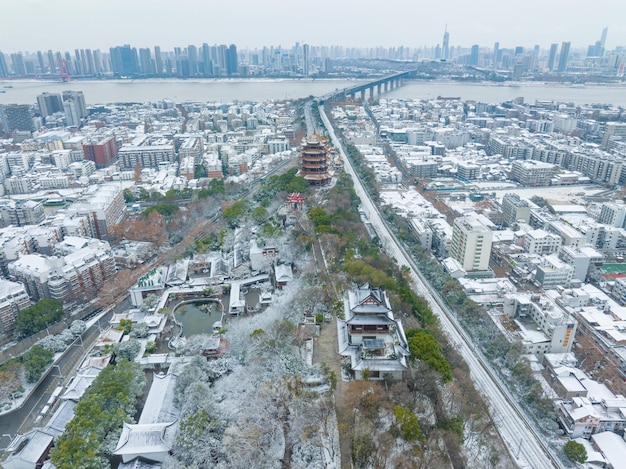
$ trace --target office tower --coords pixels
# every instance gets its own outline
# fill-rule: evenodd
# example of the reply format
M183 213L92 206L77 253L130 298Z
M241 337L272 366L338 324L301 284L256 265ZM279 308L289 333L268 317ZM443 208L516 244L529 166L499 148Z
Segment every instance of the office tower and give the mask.
M149 48L139 48L139 56L141 71L142 75L154 75L154 68L151 55L151 52Z
M63 101L61 95L57 93L51 93L45 92L37 96L37 101L40 112L43 117L49 116L57 112L64 112Z
M44 62L43 55L41 51L37 51L37 62L39 73L41 74L45 72L45 67Z
M205 77L212 76L214 75L213 70L213 61L211 51L211 49L207 43L203 43L202 48L202 60L203 64L202 73Z
M452 239L450 249L451 256L458 261L467 272L476 271L486 271L489 267L489 262L492 245L493 232L481 222L476 214L473 213L466 216L459 217L454 220Z
M11 54L11 59L13 66L13 70L16 75L20 76L24 76L27 74L24 59L22 54L23 53L20 52Z
M160 46L155 46L154 49L155 56L156 74L159 75L163 74L163 60L162 58Z
M65 66L66 72L70 75L76 75L76 69L72 60L70 53L66 51L64 54L65 58Z
M54 54L53 54L52 50L48 50L47 55L47 56L49 71L51 74L55 74L57 70L56 62L54 58Z
M476 44L471 47L471 49L469 63L469 65L477 66L478 65L479 55L479 45Z
M450 58L449 43L449 34L447 31L447 24L446 26L443 37L442 56L443 60L447 60Z
M601 45L601 46L604 50L608 31L608 27L605 27L602 32L600 41Z
M112 70L114 74L123 77L136 76L139 71L138 59L137 54L137 50L126 43L127 45L110 48L110 53Z
M547 70L553 72L558 48L558 44L551 44L548 60L547 66Z
M97 49L93 51L94 73L94 74L98 75L102 73L104 71L102 57L101 50Z
M310 47L308 44L304 44L303 47L303 75L308 76L309 74L310 51Z
M196 76L198 73L198 55L196 46L190 45L187 48L187 54L189 65L189 76Z
M88 115L84 95L82 91L75 91L67 90L63 92L62 98L64 102L70 100L72 100L75 104L80 119Z
M500 46L499 42L495 42L494 44L493 57L492 56L493 66L497 68L497 64L499 64L500 58L499 59L500 51Z
M516 56L520 56L524 54L524 47L522 46L516 46L514 51L514 55Z
M0 50L0 78L4 78L9 76L9 71L7 63L4 55Z
M226 58L225 62L226 70L226 75L231 76L238 73L238 57L236 45L232 44L226 50Z
M30 105L20 105L14 104L12 105L0 105L0 121L2 125L4 133L9 133L15 130L26 131L30 131L34 130L32 115Z
M72 127L79 127L81 120L80 118L78 105L72 97L68 99L63 101L64 111L65 116L66 120L66 125Z
M561 73L566 71L569 52L571 43L569 42L562 42L557 71Z

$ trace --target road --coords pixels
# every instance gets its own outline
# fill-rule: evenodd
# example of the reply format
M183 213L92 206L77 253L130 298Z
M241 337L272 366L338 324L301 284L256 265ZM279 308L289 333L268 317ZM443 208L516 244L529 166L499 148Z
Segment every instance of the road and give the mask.
M332 127L321 105L320 113L335 147L340 151L346 172L352 177L355 190L361 201L361 206L377 233L387 254L394 258L399 265L409 266L416 291L427 300L432 310L439 318L441 327L447 335L449 340L458 346L458 351L464 358L469 367L472 379L477 389L485 396L489 404L492 417L513 458L521 468L543 469L562 468L560 461L554 457L533 424L519 407L506 388L496 375L489 364L476 349L469 337L459 325L454 316L448 309L437 293L432 291L419 272L411 257L407 254L384 222L377 208L368 196Z
M109 312L93 325L82 333L82 340L75 341L70 350L54 364L51 370L23 404L21 408L9 413L0 415L0 456L11 441L18 433L22 434L30 430L36 417L49 399L56 386L68 383L69 378L74 372L98 336L101 328L107 327L109 321L114 312Z

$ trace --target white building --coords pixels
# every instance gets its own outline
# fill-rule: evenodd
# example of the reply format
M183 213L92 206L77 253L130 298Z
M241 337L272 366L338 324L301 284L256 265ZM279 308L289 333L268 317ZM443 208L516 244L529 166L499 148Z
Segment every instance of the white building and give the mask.
M543 259L540 265L538 265L535 274L535 283L541 286L544 290L551 289L558 287L567 287L574 278L574 268L570 265L560 260L556 254L552 254L543 258Z
M472 214L457 218L454 222L453 228L452 241L450 247L450 255L462 264L463 269L468 272L475 271L488 271L493 237L492 231L479 220L475 213Z
M503 312L513 318L519 329L516 333L516 338L521 341L524 353L529 353L540 355L547 353L567 353L571 352L578 323L575 319L559 308L550 300L541 296L522 293L504 295Z
M557 251L562 244L562 238L554 233L549 233L541 228L524 233L523 247L529 254L546 255L552 254Z

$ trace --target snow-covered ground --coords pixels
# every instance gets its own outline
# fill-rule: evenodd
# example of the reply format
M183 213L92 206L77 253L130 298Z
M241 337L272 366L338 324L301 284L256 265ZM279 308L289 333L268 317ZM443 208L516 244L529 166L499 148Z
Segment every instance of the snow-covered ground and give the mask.
M478 390L485 396L491 407L492 416L497 415L494 419L497 427L511 454L522 468L545 469L556 467L546 453L541 438L529 420L515 403L509 392L493 373L488 372L490 367L484 358L477 354L471 342L454 318L448 316L412 267L411 274L418 293L427 299L432 310L439 317L441 326L453 343L457 344L470 369L471 376ZM412 266L412 261L406 257L383 222L377 209L368 197L349 160L344 153L323 108L320 106L320 112L334 144L341 151L346 170L352 177L355 190L360 199L362 207L379 236L388 254L396 259L399 265Z

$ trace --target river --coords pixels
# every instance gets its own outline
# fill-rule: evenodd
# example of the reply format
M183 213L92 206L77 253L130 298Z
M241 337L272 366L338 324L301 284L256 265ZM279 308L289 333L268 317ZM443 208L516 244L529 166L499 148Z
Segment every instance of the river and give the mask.
M320 96L339 88L355 85L362 82L357 80L307 79L191 79L187 80L173 79L149 79L145 80L91 80L66 83L32 80L0 81L0 104L35 104L37 95L45 92L60 93L65 90L82 90L88 105L122 102L151 102L168 99L178 102L185 101L218 102L275 100L304 98L311 95ZM550 84L535 82L526 82L517 84L475 83L463 83L441 80L428 81L412 81L382 96L390 98L432 99L438 96L457 96L465 100L474 100L491 103L497 103L523 96L527 102L532 103L536 100L571 102L578 104L600 103L626 106L626 85L586 85L582 87L573 87L569 84Z

